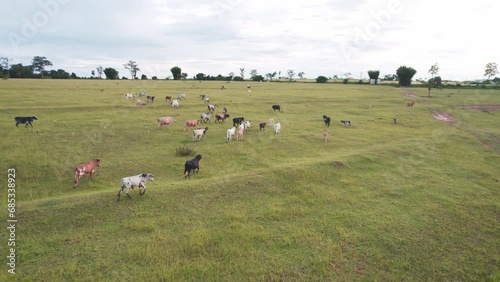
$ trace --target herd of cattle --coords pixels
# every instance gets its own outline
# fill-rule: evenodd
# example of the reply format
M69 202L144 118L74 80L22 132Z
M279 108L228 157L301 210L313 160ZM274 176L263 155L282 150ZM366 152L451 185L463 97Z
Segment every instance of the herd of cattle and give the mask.
M117 198L119 202L121 194L124 190L130 200L131 198L129 191L137 186L139 190L139 195L144 195L146 191L146 182L154 180L152 173L142 173L137 175L125 177L121 179L121 186ZM232 118L233 126L226 131L226 142L230 142L235 137L237 142L243 140L244 133L248 131L252 124L251 120L245 120L243 116ZM200 114L200 119L192 120L187 120L184 124L185 130L191 127L197 127L202 123L210 122L218 105L216 104L210 104L210 98L203 94L199 96L206 105L208 111ZM75 169L74 184L74 188L78 188L79 180L83 175L88 174L91 179L101 161L98 159L94 159L79 165ZM199 163L202 157L201 155L197 155L196 157L185 162L184 177L189 178L191 170L196 174L199 170ZM39 119L35 116L28 116L26 117L15 117L16 127L18 127L19 123L33 126L33 121ZM193 141L201 140L206 134L209 128L205 127L192 130L192 135ZM158 128L169 125L176 122L176 118L169 116L157 118ZM186 99L186 94L179 94L177 98L173 100L171 96L166 96L166 101L170 103L171 107L178 108L182 99ZM146 96L146 101L136 99L137 106L146 106L149 101L154 102L156 96L150 96L143 92L138 95L141 97ZM225 107L221 114L215 114L215 123L221 123L231 116ZM281 128L281 123L275 123L274 119L270 118L268 122L270 126L274 129L274 134L279 135ZM330 126L331 119L328 115L323 115L323 120L326 127ZM133 100L136 96L130 92L123 95L128 100ZM350 120L341 120L340 123L346 126L351 126ZM277 110L281 112L281 106L276 104L271 107L273 111ZM265 121L259 124L259 130L264 130L267 124ZM327 142L328 132L326 129L323 134L324 142ZM413 107L414 102L408 102L407 107ZM394 125L398 122L393 119Z

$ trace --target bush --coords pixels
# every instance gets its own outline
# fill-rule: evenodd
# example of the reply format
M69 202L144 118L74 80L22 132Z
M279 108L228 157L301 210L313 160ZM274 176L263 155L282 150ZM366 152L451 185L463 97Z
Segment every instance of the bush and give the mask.
M341 83L345 84L348 84L348 79L347 78L342 80L344 81Z
M176 155L179 156L186 156L195 155L196 153L193 149L185 146L180 147L176 148Z
M324 76L319 76L316 78L316 82L319 83L326 83L328 80L328 78Z
M243 81L243 78L239 76L234 76L233 79L233 81Z

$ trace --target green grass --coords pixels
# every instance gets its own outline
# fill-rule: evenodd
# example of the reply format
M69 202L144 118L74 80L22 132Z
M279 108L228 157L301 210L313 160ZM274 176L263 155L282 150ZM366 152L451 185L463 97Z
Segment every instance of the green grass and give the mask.
M252 83L252 93L246 91L246 83L155 81L97 81L13 80L0 80L0 112L2 187L7 181L7 168L15 168L17 184L16 275L8 274L5 255L0 280L37 281L293 281L327 280L348 281L498 281L500 277L500 201L499 112L454 108L466 104L500 104L499 90L435 90L428 99L427 89L409 88L419 97L407 98L399 88L383 86L301 83ZM243 116L254 123L242 142L225 143L225 131L231 127L230 119L222 124L208 123L209 130L204 140L193 142L189 130L184 130L184 120L197 119L206 109L199 94L206 94L220 108L227 107L231 116ZM116 203L121 177L151 172L155 177L142 198L134 188L131 201L125 196ZM83 177L78 188L73 190L73 171L76 165L98 157L102 163L93 180ZM194 156L178 156L175 151L183 146L203 155L200 172L185 180L182 175L184 162ZM144 91L157 98L144 109L123 98L122 93ZM14 116L34 115L39 118L33 128L15 127ZM270 117L283 124L281 134L275 137L269 125L263 133L258 128L259 122L267 122ZM179 109L172 109L164 100L165 95L176 96L181 93L188 94ZM329 142L322 143L323 113L332 117ZM155 119L160 116L175 116L178 122L158 130ZM431 118L434 112L447 112L456 122L449 124ZM7 195L5 188L0 196L3 217L7 220ZM4 232L2 254L7 254L8 233ZM351 128L340 125L340 119L352 120ZM282 112L273 112L270 105L281 104ZM406 108L406 101L416 100L415 108ZM334 161L343 161L344 167L335 167ZM398 118L398 125L392 125L392 118Z

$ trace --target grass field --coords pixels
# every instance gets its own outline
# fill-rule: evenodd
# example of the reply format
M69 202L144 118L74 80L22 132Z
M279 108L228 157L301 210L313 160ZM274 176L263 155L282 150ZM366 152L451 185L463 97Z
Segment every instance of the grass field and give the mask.
M380 86L303 83L252 83L252 92L248 94L245 83L175 81L21 80L0 80L0 131L4 135L0 144L2 155L0 185L5 188L8 168L16 169L16 275L8 274L9 232L4 232L0 281L281 281L500 281L500 111L456 108L461 105L500 105L500 90L436 90L427 98L427 89L409 89L417 97L409 98L400 88ZM205 94L220 108L227 107L231 117L242 116L254 123L242 141L226 143L225 134L232 124L229 120L222 124L208 123L209 130L204 140L193 142L189 130L184 130L184 120L197 119L206 109L199 94ZM133 189L130 200L124 195L116 202L121 177L151 172L155 178L142 197ZM93 181L84 175L77 190L73 188L74 166L94 158L102 159ZM141 91L157 96L155 102L142 109L123 97L124 93ZM201 153L200 172L185 180L182 175L184 162ZM258 124L271 118L282 124L281 134L275 136L270 127L259 132ZM14 116L38 116L33 128L15 127ZM166 95L176 96L181 93L188 94L178 109L172 109L164 99ZM322 143L324 113L332 118L328 143ZM174 116L178 121L158 130L156 119L161 116ZM6 187L0 195L3 218L8 220ZM433 119L432 114L442 112L454 118L453 123ZM187 147L196 152L189 156L176 156L176 148ZM283 112L272 112L272 104L280 104ZM352 127L341 126L340 119L351 120ZM407 101L416 101L414 108L406 108ZM334 166L335 160L344 163L343 167Z

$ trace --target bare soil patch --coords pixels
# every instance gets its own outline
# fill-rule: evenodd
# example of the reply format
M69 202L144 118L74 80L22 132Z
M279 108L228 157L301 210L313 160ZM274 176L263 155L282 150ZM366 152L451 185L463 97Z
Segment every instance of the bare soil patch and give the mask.
M454 121L452 117L445 113L441 112L442 113L435 113L431 115L435 118L435 119L444 121L450 123Z

